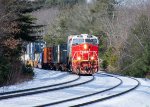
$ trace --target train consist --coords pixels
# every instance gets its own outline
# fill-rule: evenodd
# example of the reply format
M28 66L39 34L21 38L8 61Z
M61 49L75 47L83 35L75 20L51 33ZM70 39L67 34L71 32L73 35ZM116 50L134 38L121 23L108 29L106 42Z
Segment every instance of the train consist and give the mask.
M97 37L93 35L83 34L79 35L72 35L68 37L68 40L66 44L61 44L56 46L48 47L44 47L42 52L39 52L38 56L33 62L33 59L27 62L30 63L32 60L32 62L35 67L44 68L48 68L53 70L70 71L76 74L92 74L98 71L99 67L98 52L98 47L99 41Z

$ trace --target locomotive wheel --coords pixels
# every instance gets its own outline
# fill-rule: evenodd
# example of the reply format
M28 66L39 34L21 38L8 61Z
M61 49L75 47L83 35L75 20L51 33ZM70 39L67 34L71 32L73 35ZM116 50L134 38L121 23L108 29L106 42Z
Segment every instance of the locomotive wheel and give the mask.
M59 71L59 69L60 68L56 67L56 71Z
M80 68L76 68L78 69L76 71L78 75L82 74L80 72Z
M53 70L57 71L56 70L56 66L53 66Z
M61 65L59 68L60 71L63 71Z
M77 71L76 69L72 67L72 73L77 74L76 70Z
M92 74L94 74L96 70L97 69L92 69Z

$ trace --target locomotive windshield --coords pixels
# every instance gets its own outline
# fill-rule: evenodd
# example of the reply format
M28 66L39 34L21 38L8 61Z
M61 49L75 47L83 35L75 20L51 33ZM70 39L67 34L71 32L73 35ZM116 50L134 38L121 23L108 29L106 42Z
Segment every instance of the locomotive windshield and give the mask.
M92 44L98 44L98 43L97 39L73 39L73 43L74 45L77 44L87 43Z
M85 39L86 44L87 43L94 44L98 44L97 39Z
M84 39L73 39L73 44L80 44L84 43Z

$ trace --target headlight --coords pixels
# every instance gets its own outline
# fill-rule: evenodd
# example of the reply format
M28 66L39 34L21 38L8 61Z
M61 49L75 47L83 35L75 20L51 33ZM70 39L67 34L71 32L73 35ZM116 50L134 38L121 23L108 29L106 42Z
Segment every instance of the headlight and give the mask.
M88 48L87 44L84 44L84 49L88 49Z
M81 60L81 57L79 56L78 55L77 60Z
M91 60L94 60L94 56L93 57L92 55Z

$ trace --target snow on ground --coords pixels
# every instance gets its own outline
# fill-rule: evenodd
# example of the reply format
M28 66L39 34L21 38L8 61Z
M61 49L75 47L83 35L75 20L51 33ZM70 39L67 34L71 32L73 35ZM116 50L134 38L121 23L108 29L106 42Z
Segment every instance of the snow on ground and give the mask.
M82 84L84 85L69 88L55 91L43 93L38 94L34 95L32 95L29 97L27 96L19 98L15 98L6 100L2 100L4 101L0 102L0 105L4 107L5 105L13 107L17 106L24 105L24 107L29 107L39 105L50 103L57 101L63 100L71 98L73 98L81 96L92 93L96 91L103 90L113 86L119 83L120 81L118 79L111 77L101 75L97 75L95 78L95 80L86 84ZM92 78L91 76L83 76L79 82L84 81L86 81ZM63 106L64 107L68 107L67 106ZM60 105L60 107L62 107L62 106ZM112 81L114 82L111 82ZM29 103L26 103L27 102Z
M68 75L68 73L66 72L54 71L46 70L36 69L36 68L34 69L35 75L33 79L33 80L28 81L21 83L15 84L17 85L5 86L0 88L0 93L5 92L7 92L12 91L25 89L39 87L49 85L60 83L73 80L77 78L79 76L73 75Z
M115 94L117 94L121 92L123 92L135 86L137 83L136 81L126 77L123 77L117 76L122 79L123 83L119 86L111 90L101 93L88 97L72 101L62 104L57 105L54 107L59 107L57 106L62 107L60 106L68 107L68 106L80 104L88 102L99 99L105 98L109 96L111 96ZM116 83L115 81L111 82L113 81L109 81L113 84ZM98 106L89 106L92 107L100 107ZM108 86L108 83L107 84Z
M74 87L61 90L58 90L54 92L48 92L34 95L17 98L2 100L0 101L0 105L4 107L9 107L7 106L14 107L19 107L21 106L26 107L24 106L30 107L39 104L44 104L60 100L70 98L76 97L82 95L83 95L96 91L105 89L107 87L115 85L118 83L118 80L116 79L106 77L99 74L95 74L96 79L92 82L81 86ZM128 93L105 101L101 101L101 102L89 105L87 106L92 107L150 107L150 80L146 79L142 79L138 78L141 84L140 85L138 88ZM71 75L65 72L53 71L45 70L35 69L35 74L36 74L33 80L19 84L14 85L5 87L4 88L0 88L0 92L10 91L14 90L30 88L37 87L41 86L54 84L59 83L64 81L68 81L77 78L77 76L75 75ZM126 82L125 84L129 86L131 86L136 83L135 82L128 79L125 78L127 77L122 77ZM82 99L82 100L78 100L76 101L80 102L83 100L83 102L86 102L87 100L88 99ZM91 77L88 76L86 78L86 76L81 79L84 80ZM122 88L121 88L119 89L116 90L121 92ZM111 91L111 94L115 93L116 91ZM65 107L61 104L58 106L63 107ZM90 99L93 99L91 96Z
M137 79L139 80L141 84L137 89L130 92L121 96L113 98L108 100L93 104L86 106L87 107L150 107L150 80L146 79Z

